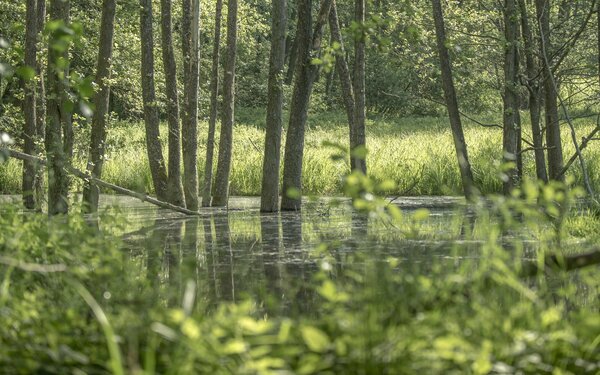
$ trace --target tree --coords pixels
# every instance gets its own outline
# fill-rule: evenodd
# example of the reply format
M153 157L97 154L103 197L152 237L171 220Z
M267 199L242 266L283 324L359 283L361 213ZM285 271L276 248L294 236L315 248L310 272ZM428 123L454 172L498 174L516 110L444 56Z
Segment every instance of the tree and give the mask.
M22 80L24 91L23 109L25 117L25 125L23 130L24 146L24 152L31 155L36 154L36 147L35 142L37 137L36 114L37 109L36 102L36 89L35 70L37 66L37 50L36 46L38 33L37 28L37 0L26 0L26 28L24 58L24 68L31 71L31 74L23 75ZM35 196L35 191L37 172L35 163L24 161L22 179L23 203L26 208L31 209L36 208L36 200L40 198Z
M184 69L184 94L185 98L183 119L182 124L182 144L184 164L184 191L187 208L191 210L198 210L198 198L197 143L198 109L199 67L200 52L199 49L199 34L200 0L183 0L182 38L184 59L183 63Z
M290 111L290 117L286 139L284 159L283 184L281 204L281 210L301 210L302 168L304 146L304 137L309 103L313 85L319 70L319 66L312 63L312 59L320 54L323 30L327 21L332 0L322 0L316 24L313 33L312 29L311 0L300 0L298 7L298 21L297 38L299 38L298 53L298 64Z
M333 42L339 45L336 55L336 67L341 85L343 101L347 116L349 128L349 142L350 150L355 149L356 136L355 105L354 89L349 69L345 56L346 54L340 28L336 1L332 0L331 10L329 16L329 26ZM356 159L351 156L351 170L356 169Z
M283 71L285 63L285 50L287 18L286 0L272 0L272 22L270 64L268 88L268 98L265 143L261 196L261 212L274 212L279 210L279 184L281 137L283 118Z
M553 180L563 180L564 178L560 171L563 169L563 161L562 144L560 130L560 122L558 113L557 94L556 90L553 84L553 70L548 57L551 46L550 41L550 14L551 0L535 0L536 13L539 24L539 29L540 53L542 57L543 80L545 113L547 154L548 154L548 170L549 178Z
M471 167L468 156L467 146L465 141L464 136L452 73L452 67L448 49L446 45L446 36L443 13L440 0L432 0L433 15L436 33L436 40L437 44L442 76L442 83L444 95L450 121L456 153L458 161L464 193L467 199L472 199L476 194Z
M506 178L503 185L505 194L509 194L512 189L518 186L519 172L517 165L518 145L518 135L520 132L519 109L518 56L518 11L515 0L505 0L504 9L504 30L506 43L504 57L504 90L503 99L504 103L503 116L503 158L505 162L514 164L505 172Z
M352 158L355 164L353 168L360 171L365 175L367 170L365 155L357 154L357 148L365 148L366 142L365 126L366 116L365 77L365 43L366 37L365 26L366 0L355 0L355 21L359 31L355 37L355 52L354 75L354 90L355 100L354 115L356 128L354 141L352 147Z
M143 95L144 109L144 118L146 134L146 140L148 159L154 187L158 199L163 200L167 200L167 174L160 141L159 136L159 115L156 101L154 71L154 53L152 0L140 0L141 52L142 50L141 79Z
M210 109L205 166L204 181L202 195L202 207L208 207L211 205L211 195L213 171L214 155L215 133L218 110L219 73L220 55L221 26L222 8L223 0L217 0L215 14L215 37L213 41L212 62L212 69L210 85Z
M227 51L225 63L223 93L224 99L219 148L218 162L212 206L226 206L228 201L229 193L229 181L231 166L235 97L235 77L237 46L237 19L238 5L237 0L228 0L227 39Z
M542 181L547 182L548 180L545 155L543 147L543 133L540 125L541 109L541 89L539 77L539 67L536 59L534 55L534 40L526 4L524 0L519 0L519 4L521 15L521 26L524 45L523 50L525 56L526 70L526 84L529 94L529 108L533 142L537 178Z
M103 164L105 156L106 130L108 112L109 112L111 67L112 60L116 4L116 0L103 0L100 34L100 40L95 81L98 87L94 100L95 110L92 121L90 148L90 153L87 170L93 177L101 178ZM87 212L95 212L98 210L99 192L98 186L89 181L84 184L83 195L84 210Z
M37 143L43 143L45 138L46 118L47 111L46 104L46 93L44 76L45 72L44 63L41 59L37 59L36 72L38 78L36 104L36 127ZM45 172L44 168L37 168L36 174L35 185L36 196L39 198L36 201L36 210L41 211L45 194L44 189L44 178ZM37 0L37 10L36 14L37 20L37 31L39 37L44 30L46 14L46 0ZM42 150L37 150L38 154Z
M177 71L172 36L172 4L171 0L161 0L161 21L163 64L166 80L167 112L168 126L169 130L168 135L168 171L167 196L170 203L180 206L185 206L183 188L181 180L181 151L180 128L179 103L177 84Z
M48 121L45 137L45 143L48 165L48 215L68 214L68 199L69 181L65 167L69 164L68 153L68 133L71 126L71 115L68 104L67 89L64 78L68 76L69 69L68 50L69 43L61 43L64 34L69 32L68 26L70 5L68 1L52 0L50 4L49 13L51 20L61 22L62 25L53 30L49 40L47 77L48 87L47 115Z

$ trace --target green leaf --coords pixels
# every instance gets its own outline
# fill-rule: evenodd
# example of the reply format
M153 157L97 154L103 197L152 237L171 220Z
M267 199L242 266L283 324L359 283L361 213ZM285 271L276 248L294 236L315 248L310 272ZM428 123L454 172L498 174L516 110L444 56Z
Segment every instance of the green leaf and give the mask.
M301 333L305 343L311 351L322 353L322 352L326 351L330 344L330 340L328 336L322 331L317 328L310 326L306 326L301 329Z
M35 70L29 66L24 66L19 67L16 71L16 74L24 80L29 81L35 78L36 74Z
M351 153L352 157L364 160L366 158L367 154L367 148L363 145L361 145L354 148Z
M301 198L301 194L300 190L294 187L291 187L287 189L286 194L288 198L293 199L299 199Z

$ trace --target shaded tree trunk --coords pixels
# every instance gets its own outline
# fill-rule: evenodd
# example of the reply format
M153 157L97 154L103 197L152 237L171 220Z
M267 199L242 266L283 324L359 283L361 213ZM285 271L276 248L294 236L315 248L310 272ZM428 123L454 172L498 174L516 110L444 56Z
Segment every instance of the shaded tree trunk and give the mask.
M285 62L285 40L287 24L287 17L286 0L272 0L272 27L270 61L268 89L268 98L266 124L265 147L263 163L263 170L261 196L261 212L275 212L279 210L279 188L281 136L283 119L283 73Z
M465 141L453 79L451 62L446 44L446 37L443 13L440 0L432 0L433 14L436 32L436 37L442 76L442 83L445 100L449 116L461 177L465 197L469 200L474 198L476 194L471 167L468 156L467 146Z
M167 102L166 106L169 131L168 136L168 172L167 193L168 201L173 204L180 206L185 206L183 188L181 180L181 150L180 127L179 104L177 82L177 72L176 63L173 45L172 28L172 4L171 0L161 0L161 22L163 65L165 72L165 79Z
M285 84L289 85L293 83L295 70L297 66L298 55L299 51L299 42L300 44L299 35L300 20L298 17L296 28L296 34L291 45L291 49L289 55L288 68L286 74Z
M22 77L22 82L24 90L23 110L24 112L24 127L23 131L24 145L24 152L32 155L37 153L35 142L37 137L36 116L37 107L36 104L36 77ZM26 28L24 58L25 66L35 71L37 64L37 50L36 45L38 32L37 29L37 0L26 0ZM35 194L35 190L37 171L35 163L24 161L23 163L22 186L23 205L28 209L35 209L37 198Z
M518 55L517 50L518 46L517 29L518 14L515 0L505 0L504 9L504 29L506 43L504 55L504 90L503 99L504 103L503 114L503 159L505 163L511 163L514 165L505 172L505 179L503 185L503 190L505 194L509 194L511 190L518 186L519 180L519 175L517 163L518 149L518 140L520 132L519 121L518 64Z
M42 59L37 59L36 64L36 71L38 78L36 104L36 126L37 144L43 144L45 138L46 118L47 113L46 104L45 73L45 68ZM44 199L45 199L44 182L45 169L38 167L36 171L35 187L36 195L36 210L41 212ZM37 28L38 36L41 36L44 29L46 14L46 0L37 0ZM37 152L40 153L39 146L36 145Z
M557 99L558 94L553 84L553 70L550 64L549 52L551 47L550 40L550 12L551 0L535 0L537 18L539 22L541 55L548 58L542 58L542 66L544 74L543 78L546 130L546 142L548 149L548 173L550 179L562 181L564 178L561 174L563 166L563 157Z
M366 112L365 81L365 47L366 33L364 29L366 6L366 0L355 0L355 22L360 25L360 33L355 41L354 85L355 103L354 111L356 127L354 143L352 149L355 150L360 147L366 147L366 136L365 132ZM354 168L366 175L367 171L366 161L365 157L360 157L356 155L352 155L355 164Z
M182 22L183 38L184 68L184 88L185 98L183 119L182 126L182 139L184 166L184 191L187 208L191 210L197 210L199 205L198 198L198 189L197 152L198 145L197 138L198 114L199 61L199 25L200 5L199 0L183 0L183 18Z
M215 136L216 123L218 114L219 69L220 59L221 23L223 0L217 0L215 16L215 37L213 43L212 68L210 87L211 96L210 101L210 108L209 123L205 164L205 170L202 197L202 207L209 207L211 204L211 194L213 174Z
M68 61L68 50L60 51L53 48L55 36L51 35L49 41L47 79L49 91L47 106L47 115L48 121L45 142L48 164L48 215L68 214L68 199L69 181L65 168L68 164L68 159L64 149L66 143L63 139L63 132L69 128L71 114L67 110L67 88L61 76L68 77L68 65L59 67L55 64L60 57ZM51 0L49 12L51 20L61 20L67 24L69 20L69 11L70 7L68 1Z
M354 90L350 73L346 59L346 54L342 37L341 35L339 21L337 13L337 3L333 0L329 17L329 26L333 41L338 43L340 47L336 55L336 68L339 77L344 105L347 116L349 129L349 142L350 150L354 149L356 136L355 105ZM351 156L351 170L355 170L356 166L355 159Z
M297 38L299 38L298 63L297 72L290 111L290 118L286 138L281 206L281 210L301 210L302 168L304 145L304 137L309 103L313 84L319 70L318 66L311 63L312 58L318 56L321 48L323 29L327 21L332 0L322 0L314 32L312 31L311 0L301 0L298 6L298 23Z
M167 174L160 141L159 136L159 116L155 92L154 65L154 54L152 0L140 0L141 51L142 55L141 73L143 101L144 103L144 116L146 137L146 141L149 164L156 196L161 200L166 200L167 196Z
M225 63L223 94L224 98L219 147L218 161L213 198L212 206L226 206L228 201L229 193L229 180L231 168L233 133L235 98L235 77L237 46L237 18L238 4L237 0L228 0L227 39L227 51Z
M523 51L525 55L529 97L529 107L536 168L536 175L539 180L547 182L548 180L545 154L543 148L543 132L540 125L541 109L541 94L540 81L538 77L539 73L539 68L536 60L534 56L534 39L530 24L525 0L519 0L519 5L521 13L521 22L524 45Z
M105 156L106 129L109 110L111 67L111 62L113 50L114 28L115 24L116 0L104 0L103 2L99 49L95 82L99 86L94 99L95 111L92 122L90 149L90 153L87 170L93 177L101 178L103 164ZM95 212L98 210L99 192L98 186L89 181L85 183L83 191L83 208L85 212Z

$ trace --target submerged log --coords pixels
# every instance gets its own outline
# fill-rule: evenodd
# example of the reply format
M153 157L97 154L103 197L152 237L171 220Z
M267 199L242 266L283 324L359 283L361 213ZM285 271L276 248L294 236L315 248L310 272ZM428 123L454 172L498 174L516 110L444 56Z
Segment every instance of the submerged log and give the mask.
M544 262L543 266L536 263L538 262L523 263L519 275L522 277L531 277L550 270L559 271L571 271L600 264L600 250L596 249L587 253L572 255L558 255L554 254L545 256Z
M68 164L65 168L66 171L79 178L97 185L98 186L110 189L120 194L126 195L154 205L166 209L181 213L187 215L199 215L199 211L194 211L159 200L143 193L139 193L104 181L94 177ZM47 162L41 158L10 149L6 149L10 157L24 161L36 163L40 165L46 166Z

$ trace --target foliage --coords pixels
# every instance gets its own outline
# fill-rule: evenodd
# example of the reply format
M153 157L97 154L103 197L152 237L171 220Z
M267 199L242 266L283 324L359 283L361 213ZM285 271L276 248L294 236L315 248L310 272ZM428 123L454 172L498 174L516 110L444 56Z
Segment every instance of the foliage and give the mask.
M599 285L595 268L570 275L557 273L526 280L519 278L520 265L531 255L524 242L533 236L540 242L533 259L561 250L553 223L576 214L568 209L576 197L561 186L541 187L528 182L521 193L491 206L475 206L478 219L465 238L480 238L479 257L466 257L460 245L450 252L451 262L438 257L422 263L395 257L374 260L368 247L345 254L344 268L337 265L342 242L323 242L310 253L318 269L304 287L304 302L310 301L310 311L282 309L265 301L270 292L262 292L236 303L220 303L212 309L197 291L205 290L201 280L191 279L184 285L174 279L164 286L149 247L141 253L134 249L126 250L118 236L124 224L112 214L101 217L101 232L79 215L50 218L34 213L24 216L9 206L3 206L0 227L0 365L8 372L165 373L344 373L355 374L388 373L538 373L591 374L600 370L598 339L600 320L597 313ZM355 196L354 207L392 225L401 237L410 238L427 227L427 210L419 210L408 216L375 194L388 188L355 173L345 180L345 190ZM183 263L179 272L192 276L196 265Z

